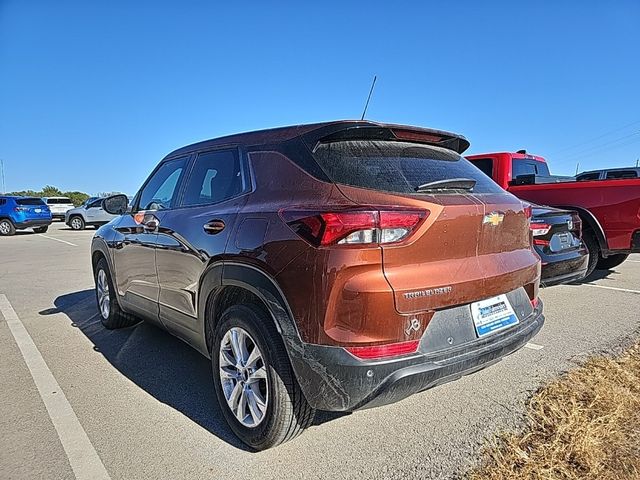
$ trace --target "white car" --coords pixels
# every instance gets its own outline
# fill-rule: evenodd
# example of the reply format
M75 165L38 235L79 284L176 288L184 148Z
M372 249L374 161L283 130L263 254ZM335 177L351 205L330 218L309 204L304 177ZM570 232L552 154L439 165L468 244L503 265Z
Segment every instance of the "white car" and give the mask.
M67 211L72 209L75 207L73 203L70 198L64 197L48 197L43 199L48 206L54 219L64 219Z
M74 230L82 230L87 226L93 226L97 227L107 223L117 216L116 215L108 214L102 207L103 198L90 198L83 206L72 209L66 212L65 219L65 223Z

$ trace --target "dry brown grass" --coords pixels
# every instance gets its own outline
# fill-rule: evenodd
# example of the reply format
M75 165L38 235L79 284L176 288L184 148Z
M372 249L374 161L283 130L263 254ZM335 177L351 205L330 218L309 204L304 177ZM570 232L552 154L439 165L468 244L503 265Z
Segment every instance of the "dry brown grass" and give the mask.
M640 344L636 344L617 358L599 357L588 360L583 366L569 372L538 391L529 402L525 427L521 433L500 435L485 448L483 464L468 475L471 480L534 479L608 480L640 479Z

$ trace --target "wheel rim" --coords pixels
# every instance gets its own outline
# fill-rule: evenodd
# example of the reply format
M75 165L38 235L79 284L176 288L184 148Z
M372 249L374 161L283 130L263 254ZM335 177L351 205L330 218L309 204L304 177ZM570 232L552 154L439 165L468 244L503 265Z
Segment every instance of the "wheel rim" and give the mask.
M219 357L219 375L223 391L229 408L239 422L246 427L255 427L261 423L265 416L268 404L268 380L266 366L262 354L253 338L243 329L238 327L232 327L224 336L220 344Z
M82 225L80 220L78 218L74 218L73 220L72 218L71 224L72 228L76 229L77 230L81 229Z
M108 319L110 311L110 300L109 287L105 271L101 269L98 273L96 285L98 301L99 308L101 314L104 319Z
M5 235L9 233L10 229L10 225L5 221L1 222L0 223L0 233Z

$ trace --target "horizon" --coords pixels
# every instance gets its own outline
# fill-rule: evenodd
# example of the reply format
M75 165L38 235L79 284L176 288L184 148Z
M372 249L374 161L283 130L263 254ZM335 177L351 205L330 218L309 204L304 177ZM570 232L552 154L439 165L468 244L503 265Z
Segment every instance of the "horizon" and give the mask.
M162 2L128 5L123 2L95 5L74 2L52 5L41 2L26 4L11 0L0 4L0 63L9 74L0 79L3 110L0 126L0 157L4 162L6 191L40 190L46 185L89 193L120 191L133 195L157 163L172 150L202 140L246 131L345 118L360 118L374 74L378 79L367 111L367 120L422 126L461 133L472 143L466 154L523 149L546 158L553 174L571 175L584 170L633 166L640 157L640 126L637 53L640 4L629 0L606 6L590 0L577 7L546 2L534 6L495 2L488 6L464 2L448 7L421 4L396 8L377 2L321 5L292 8L286 6L218 7L197 1L181 6Z

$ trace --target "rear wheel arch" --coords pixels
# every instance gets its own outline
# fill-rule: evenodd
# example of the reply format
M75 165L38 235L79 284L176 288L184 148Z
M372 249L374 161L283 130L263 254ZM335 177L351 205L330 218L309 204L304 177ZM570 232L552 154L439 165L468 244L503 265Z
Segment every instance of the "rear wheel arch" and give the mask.
M292 337L300 338L288 304L275 280L269 274L254 266L235 262L220 262L209 267L203 276L200 292L199 310L202 314L203 333L209 353L211 347L210 343L211 333L215 328L217 319L230 306L236 304L253 304L264 310L273 321L276 328L281 337ZM214 320L213 324L210 319Z

